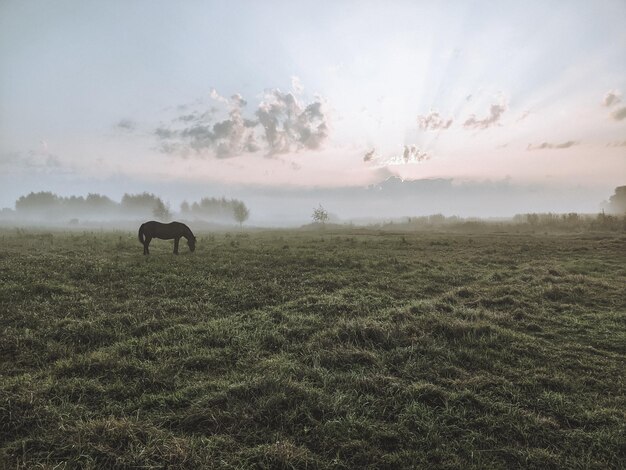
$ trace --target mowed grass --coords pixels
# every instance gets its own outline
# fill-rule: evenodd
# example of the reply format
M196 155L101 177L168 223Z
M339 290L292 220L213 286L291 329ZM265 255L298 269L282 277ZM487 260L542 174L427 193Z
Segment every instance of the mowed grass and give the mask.
M155 240L146 258L134 233L0 233L0 468L575 468L619 468L626 460L626 291L626 236L620 235L394 234L355 230L338 232L262 232L247 234L200 234L197 252L190 254L182 242L180 256L172 255L172 242Z

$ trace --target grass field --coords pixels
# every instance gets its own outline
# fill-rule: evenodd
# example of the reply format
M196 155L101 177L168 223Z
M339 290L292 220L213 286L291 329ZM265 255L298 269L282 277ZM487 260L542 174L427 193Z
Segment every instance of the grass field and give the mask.
M150 257L144 257L135 233L23 233L0 231L0 468L507 468L619 468L626 460L626 236L622 235L397 234L372 231L310 232L262 232L247 234L200 234L197 251L191 255L182 242L180 256L171 255L172 242L153 240Z

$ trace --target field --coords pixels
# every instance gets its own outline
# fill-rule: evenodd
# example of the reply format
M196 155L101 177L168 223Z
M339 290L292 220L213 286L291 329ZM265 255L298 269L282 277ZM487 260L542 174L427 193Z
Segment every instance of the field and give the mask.
M553 235L410 233L386 233L356 229L334 232L274 231L246 233L200 234L197 252L190 254L183 242L179 257L172 255L172 242L155 240L146 258L134 232L56 233L0 231L0 468L517 468L619 468L626 460L626 237L622 234Z

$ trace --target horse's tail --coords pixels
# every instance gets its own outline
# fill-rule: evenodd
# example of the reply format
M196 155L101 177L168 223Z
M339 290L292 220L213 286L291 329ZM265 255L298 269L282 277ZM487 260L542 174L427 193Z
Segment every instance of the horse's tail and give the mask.
M143 224L142 224L139 229L138 234L138 238L140 242L140 243L144 244L145 240L145 238L143 232L143 228L144 228Z

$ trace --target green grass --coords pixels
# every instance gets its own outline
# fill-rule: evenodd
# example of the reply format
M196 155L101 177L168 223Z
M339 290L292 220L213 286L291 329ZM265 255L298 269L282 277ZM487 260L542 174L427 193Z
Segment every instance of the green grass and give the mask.
M626 238L622 235L561 236L497 234L394 234L354 230L332 233L277 232L201 235L196 253L171 254L172 242L153 240L150 257L145 257L134 233L0 233L0 468L489 468L619 468L626 459L626 320Z

